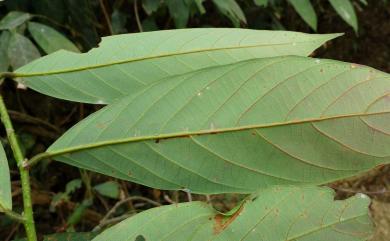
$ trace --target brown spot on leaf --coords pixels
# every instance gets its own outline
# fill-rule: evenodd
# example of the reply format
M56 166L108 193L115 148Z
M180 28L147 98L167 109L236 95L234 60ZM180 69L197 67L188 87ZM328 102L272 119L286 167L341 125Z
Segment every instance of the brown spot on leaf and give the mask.
M219 214L215 215L214 220L214 226L213 228L214 234L218 234L224 230L239 216L242 211L244 207L244 205L242 205L233 215L229 216L225 216L221 214Z

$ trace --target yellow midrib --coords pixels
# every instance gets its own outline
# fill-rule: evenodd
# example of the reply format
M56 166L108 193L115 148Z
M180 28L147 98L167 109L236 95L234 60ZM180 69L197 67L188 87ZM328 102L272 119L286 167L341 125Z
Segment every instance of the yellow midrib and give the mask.
M167 134L150 136L143 136L127 138L106 141L102 141L89 144L80 145L55 151L50 151L50 147L46 154L51 157L73 152L79 151L87 149L91 149L103 146L110 145L120 144L132 142L137 142L149 140L164 139L178 138L188 136L199 135L216 134L220 133L240 131L261 128L268 128L280 126L299 124L307 123L312 122L317 122L336 119L361 116L360 117L377 115L381 115L390 114L390 111L383 111L385 112L364 113L360 113L344 115L333 116L329 117L324 117L301 120L296 120L284 122L277 122L269 124L255 125L241 126L228 128L224 128L211 130L207 130L188 132L180 132L171 134Z
M242 46L237 46L220 48L204 49L195 50L179 52L175 53L169 53L157 55L143 57L112 62L101 64L86 66L76 68L60 70L57 70L45 72L22 73L14 72L14 77L25 77L40 76L58 74L64 73L75 72L90 69L94 69L113 65L140 61L165 57L190 54L194 53L209 52L217 51L222 50L239 49L246 48L252 48L272 46L286 45L290 45L294 42L285 42L287 43L271 44L250 45ZM316 40L304 41L298 41L295 43L299 43L314 42L319 41L320 39Z

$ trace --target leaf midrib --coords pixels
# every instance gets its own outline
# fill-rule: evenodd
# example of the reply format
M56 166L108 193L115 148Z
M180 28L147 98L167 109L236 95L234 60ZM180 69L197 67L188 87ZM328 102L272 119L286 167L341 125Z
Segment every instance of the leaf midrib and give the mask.
M269 124L253 125L242 126L227 128L223 128L210 130L206 130L183 132L172 133L159 135L143 136L124 138L113 140L103 141L97 142L90 144L84 144L78 145L68 148L64 148L56 151L52 151L48 150L45 157L52 157L65 154L79 151L87 149L91 149L100 147L110 145L122 144L132 142L138 142L150 140L178 138L197 135L217 134L220 133L241 131L253 129L264 128L268 128L289 125L319 122L329 120L352 117L361 117L377 115L381 115L390 114L390 111L385 111L383 112L363 113L359 113L344 115L339 115L335 116L314 118L301 120L297 120L282 122L277 122Z
M190 54L194 53L211 52L222 50L240 49L245 48L253 48L271 46L291 45L294 42L285 42L287 43L269 44L249 45L241 46L237 46L218 48L214 48L202 49L187 51L173 53L169 53L149 56L137 58L110 62L108 63L93 65L61 70L57 70L45 72L26 73L22 73L14 72L14 77L23 77L42 76L58 74L65 73L81 71L91 69L106 67L108 66L140 61L166 57L182 55ZM296 41L296 43L301 43L314 42L319 40L312 40L308 41ZM87 55L88 53L82 53Z

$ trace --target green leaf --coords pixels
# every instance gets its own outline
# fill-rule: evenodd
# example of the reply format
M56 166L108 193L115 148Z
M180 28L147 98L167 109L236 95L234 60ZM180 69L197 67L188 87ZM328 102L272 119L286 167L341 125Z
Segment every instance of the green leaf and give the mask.
M317 29L317 16L313 7L310 1L311 0L289 0L289 1L297 12L302 18L312 29L316 31Z
M8 50L10 37L10 33L7 31L3 31L0 36L0 72L4 72L8 71L8 70L10 63L9 64Z
M104 196L115 199L118 199L119 197L120 192L120 188L118 183L113 181L107 181L107 182L94 186L94 189L99 193Z
M85 212L93 203L93 199L91 198L89 199L85 199L80 203L77 206L72 213L68 218L66 223L69 228L67 229L73 229L73 227L72 227L80 222Z
M365 0L360 0L360 2L366 6L368 5L367 1Z
M147 17L149 18L145 18L142 22L142 27L144 32L152 31L156 31L158 30L158 26L156 25L155 20L153 17Z
M55 29L43 24L38 23L34 22L28 22L28 29L31 34L33 38L44 51L49 54L62 49L67 50L74 52L79 52L78 48L69 40Z
M167 4L169 11L170 15L174 20L176 28L185 28L187 24L189 17L190 11L190 7L185 0L178 1L176 0L165 0L166 5Z
M161 4L161 0L142 0L142 5L145 11L148 15L151 15L152 13L157 11Z
M115 8L111 16L111 20L113 32L113 34L119 34L126 33L127 31L126 27L127 19L127 15L121 12L119 9Z
M232 23L234 27L239 27L241 23L245 23L246 25L246 19L244 14L241 8L237 3L235 0L213 0L214 3L222 14L229 18Z
M254 0L254 3L258 6L262 7L266 7L268 4L268 0Z
M66 184L66 188L65 191L66 195L69 195L78 189L81 188L82 184L82 183L81 179L76 179L72 180Z
M343 201L333 201L333 191L328 188L308 187L291 187L287 186L268 189L251 195L233 215L222 215L203 202L189 202L150 209L127 219L98 235L93 241L100 241L113 240L117 241L138 240L147 240L151 241L160 240L178 241L187 240L202 241L207 240L218 241L233 241L240 240L257 241L261 240L272 241L292 240L297 241L327 241L332 240L355 241L365 241L372 235L373 226L368 213L369 198L364 195L358 195Z
M67 16L68 21L71 28L77 30L77 33L81 36L80 40L87 49L95 47L98 43L100 39L96 29L98 25L99 21L97 18L96 9L96 1L86 0L66 0Z
M5 210L12 210L12 200L11 189L10 174L9 170L8 161L3 147L0 143L0 212L1 212Z
M70 199L70 195L82 186L82 181L79 179L74 179L72 180L66 184L65 192L60 192L55 194L52 199L50 206L50 211L53 212L55 211L55 207L62 202L65 202L69 200Z
M307 56L325 42L340 35L338 34L320 35L278 31L263 31L240 29L202 28L196 29L170 30L113 36L104 38L99 48L93 49L87 53L80 54L64 51L60 51L44 57L15 71L16 78L25 85L45 94L59 98L76 101L92 103L110 103L119 98L136 93L147 85L169 77L194 71L202 68L232 63L247 59L285 55L296 55Z
M356 33L358 30L358 23L356 14L353 6L350 0L329 0L329 1L338 14L340 15L343 20L351 26L354 30Z
M27 64L32 61L40 57L40 54L38 50L30 40L24 36L18 33L14 32L11 35L8 51L8 58L9 56L11 66L15 69Z
M0 22L0 30L8 30L13 29L24 23L30 19L31 19L31 15L27 13L15 11L10 11Z
M193 1L196 5L198 10L201 14L205 14L206 13L206 9L204 8L203 3L205 0L193 0Z
M255 59L229 65L201 70L150 85L135 95L129 96L100 110L79 123L68 131L46 151L56 159L71 165L161 189L188 189L196 193L219 193L234 192L247 193L273 185L284 184L321 184L356 175L372 168L377 165L390 162L390 106L389 102L390 78L388 74L363 66L335 61L288 56L282 57Z

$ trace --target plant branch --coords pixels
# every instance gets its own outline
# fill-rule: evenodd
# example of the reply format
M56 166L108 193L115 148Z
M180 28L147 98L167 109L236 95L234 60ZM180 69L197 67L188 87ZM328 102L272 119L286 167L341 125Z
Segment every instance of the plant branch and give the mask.
M109 15L108 14L107 10L104 4L103 0L99 0L99 3L103 13L106 23L107 24L110 35L113 35L113 31L112 26Z
M4 78L14 78L15 77L14 73L10 72L0 72L0 80Z
M4 124L8 139L16 161L19 169L21 181L23 201L24 208L24 212L23 216L25 220L23 223L26 231L28 241L37 241L37 239L34 221L33 214L31 194L31 189L29 177L29 171L23 167L24 157L22 153L9 116L4 102L2 96L0 96L0 112L1 120Z
M144 201L151 204L155 206L161 206L161 204L148 198L147 198L140 196L132 196L119 201L111 208L99 223L99 225L94 228L93 231L95 231L99 230L105 225L107 221L115 212L119 207L127 202L131 201L138 200Z
M23 166L25 169L29 169L33 166L35 165L42 160L46 159L47 158L51 157L50 153L44 152L42 153L40 153L32 157L30 160L23 162Z
M138 28L140 32L143 32L143 28L139 17L138 6L138 1L136 0L134 2L134 9L136 21Z

